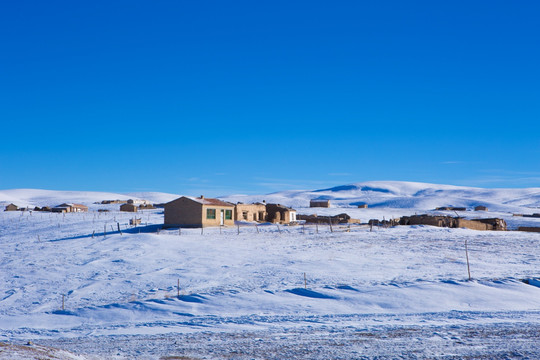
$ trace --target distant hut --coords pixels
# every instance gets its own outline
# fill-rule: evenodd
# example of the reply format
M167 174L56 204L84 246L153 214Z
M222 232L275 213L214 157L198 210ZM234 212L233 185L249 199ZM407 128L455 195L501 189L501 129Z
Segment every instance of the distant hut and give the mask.
M480 205L478 206L477 206L473 209L476 211L488 211L488 208L485 206Z
M139 210L155 209L155 207L151 204L143 204L139 205Z
M88 212L88 207L84 205L80 204L72 204L71 207L71 212Z
M128 203L126 204L122 204L120 207L120 211L127 212L136 212L138 211L138 207L132 203Z
M66 213L71 211L71 205L66 203L55 206L50 210L53 212Z
M362 203L364 204L360 204L359 203L358 208L364 208L362 209L368 208L368 204Z
M330 206L330 200L315 199L311 199L313 200L310 200L310 207L312 208L316 207L329 208Z
M19 209L19 207L12 203L6 206L4 211L18 211Z

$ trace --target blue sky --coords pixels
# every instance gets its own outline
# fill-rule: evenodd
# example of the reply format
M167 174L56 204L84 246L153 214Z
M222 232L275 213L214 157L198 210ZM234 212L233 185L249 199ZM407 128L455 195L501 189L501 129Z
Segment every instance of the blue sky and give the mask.
M235 193L264 193L292 189L312 189L370 180L402 180L486 187L540 187L540 29L538 1L474 1L348 1L336 2L302 1L113 1L19 1L0 5L0 134L0 189L19 188L113 191L154 191L213 196Z

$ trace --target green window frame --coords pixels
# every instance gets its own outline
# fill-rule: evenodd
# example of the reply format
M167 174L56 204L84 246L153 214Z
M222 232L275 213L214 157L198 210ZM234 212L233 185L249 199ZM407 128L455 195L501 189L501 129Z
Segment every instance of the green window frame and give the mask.
M207 209L206 216L207 219L216 219L216 209Z
M225 220L232 220L232 210L225 210Z

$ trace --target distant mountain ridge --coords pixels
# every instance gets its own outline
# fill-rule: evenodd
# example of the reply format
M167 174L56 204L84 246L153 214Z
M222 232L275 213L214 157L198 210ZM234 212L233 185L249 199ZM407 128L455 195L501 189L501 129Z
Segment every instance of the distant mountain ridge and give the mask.
M330 200L335 207L356 207L360 204L366 203L371 208L385 208L408 209L421 211L432 210L437 207L446 206L466 207L470 208L479 205L484 205L491 209L499 211L519 211L523 208L540 208L540 188L506 189L493 189L412 182L384 181L372 181L368 182L355 183L317 190L307 191L290 191L278 192L262 196L242 195L233 195L222 198L232 202L240 201L245 202L260 201L264 199L268 202L276 202L299 208L309 207L309 200L314 199Z

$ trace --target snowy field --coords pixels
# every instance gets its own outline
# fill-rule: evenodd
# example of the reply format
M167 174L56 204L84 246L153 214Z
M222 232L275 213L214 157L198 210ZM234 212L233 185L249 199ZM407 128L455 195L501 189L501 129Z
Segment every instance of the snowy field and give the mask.
M109 206L110 212L98 213L92 194L85 194L91 212L65 214L17 212L0 212L0 359L30 358L89 359L225 359L478 358L486 359L540 358L540 280L540 233L490 232L422 226L371 229L366 226L334 227L331 233L329 226L282 226L270 225L217 228L159 230L163 220L162 210L146 210L135 215L143 221L141 226L133 228L127 224L134 214L116 212L116 206ZM519 222L540 226L539 219L514 218L502 206L496 210L514 227ZM407 210L383 207L372 209L353 209L373 218L380 212L398 212ZM472 280L468 280L465 241L467 242ZM525 213L531 202L524 200L518 209ZM348 212L346 208L335 207L324 211ZM53 350L48 347L66 350L69 354ZM28 202L37 205L37 201L30 196ZM35 350L36 355L19 350Z

